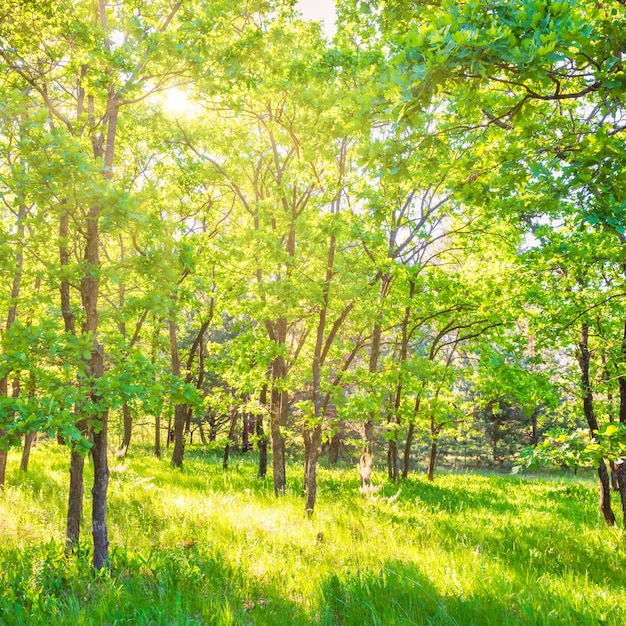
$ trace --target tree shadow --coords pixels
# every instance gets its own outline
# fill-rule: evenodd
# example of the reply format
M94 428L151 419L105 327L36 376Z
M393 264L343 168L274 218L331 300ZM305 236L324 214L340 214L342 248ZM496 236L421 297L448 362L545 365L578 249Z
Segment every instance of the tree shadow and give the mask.
M441 593L429 578L415 566L400 561L389 561L376 572L358 571L332 574L325 578L322 584L322 603L319 609L319 623L325 626L360 626L373 624L388 625L455 625L472 626L501 624L509 626L533 624L557 625L568 624L594 624L598 622L591 608L583 610L573 606L567 597L544 590L539 597L517 597L509 593L503 595L501 585L490 589L480 586L469 594L450 592Z

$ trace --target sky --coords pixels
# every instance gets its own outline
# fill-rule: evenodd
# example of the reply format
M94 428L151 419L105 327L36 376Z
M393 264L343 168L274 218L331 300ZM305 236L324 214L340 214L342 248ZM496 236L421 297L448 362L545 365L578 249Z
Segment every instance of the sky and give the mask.
M304 17L311 20L323 20L323 29L328 37L332 37L335 33L335 7L334 0L298 0L297 4Z

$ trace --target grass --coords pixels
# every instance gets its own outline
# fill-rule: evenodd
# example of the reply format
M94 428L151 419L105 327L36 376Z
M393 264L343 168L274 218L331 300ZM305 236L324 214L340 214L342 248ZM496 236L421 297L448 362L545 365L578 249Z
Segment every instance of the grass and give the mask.
M234 457L231 468L224 473L216 456L190 448L182 471L173 471L167 460L153 459L147 450L136 448L112 470L109 515L112 567L98 574L89 568L89 524L86 518L80 550L68 559L62 554L68 471L68 452L51 443L34 448L28 475L19 472L17 454L11 454L6 491L0 498L0 625L95 625L288 624L358 625L431 624L435 625L626 624L626 545L622 529L606 529L598 514L596 484L584 478L539 479L479 474L442 474L431 484L416 475L398 486L386 483L376 497L367 499L358 494L358 478L355 469L321 470L317 508L312 521L303 516L300 466L289 466L287 495L274 498L271 480L257 480L253 458Z

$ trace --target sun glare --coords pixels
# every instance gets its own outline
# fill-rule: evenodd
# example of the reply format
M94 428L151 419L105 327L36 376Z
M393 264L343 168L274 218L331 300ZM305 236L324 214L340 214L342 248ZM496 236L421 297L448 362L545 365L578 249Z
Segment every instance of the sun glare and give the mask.
M186 92L178 88L171 88L166 93L163 100L163 107L166 113L175 116L187 116L193 113L195 106Z

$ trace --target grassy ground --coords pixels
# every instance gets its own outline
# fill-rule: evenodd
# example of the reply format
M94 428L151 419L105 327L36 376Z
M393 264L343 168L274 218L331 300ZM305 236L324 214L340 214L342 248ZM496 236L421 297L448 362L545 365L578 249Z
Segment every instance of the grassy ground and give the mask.
M290 467L288 494L277 501L270 482L255 479L254 459L233 458L231 469L224 473L215 457L189 449L183 471L173 471L167 460L158 460L137 448L112 471L109 514L112 568L96 575L89 568L89 527L85 520L84 544L75 556L65 559L62 549L68 473L68 452L51 444L36 447L27 476L19 472L17 454L12 455L5 494L0 497L0 625L156 624L268 624L381 625L408 624L571 625L626 624L626 540L621 529L607 529L598 516L595 484L582 479L545 480L470 474L439 475L431 485L418 475L404 482L397 498L398 486L387 484L370 500L359 495L356 470L321 470L318 508L312 521L304 518L299 466Z

